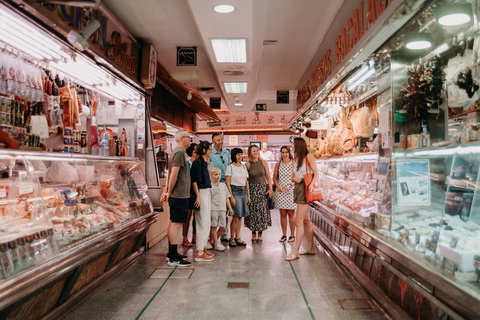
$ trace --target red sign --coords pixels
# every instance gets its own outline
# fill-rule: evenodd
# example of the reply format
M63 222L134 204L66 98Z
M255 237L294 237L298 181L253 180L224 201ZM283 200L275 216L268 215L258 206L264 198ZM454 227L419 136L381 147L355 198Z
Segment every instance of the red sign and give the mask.
M342 61L384 12L389 2L393 2L395 0L366 0L367 4L365 11L365 1L360 2L358 8L354 9L352 17L347 20L344 27L341 29L340 33L336 38L334 47L335 66L338 66ZM299 92L297 98L297 109L298 111L317 90L332 73L331 64L331 59L332 51L328 49L307 82Z
M259 141L263 142L268 143L268 135L257 135L257 136L256 140Z

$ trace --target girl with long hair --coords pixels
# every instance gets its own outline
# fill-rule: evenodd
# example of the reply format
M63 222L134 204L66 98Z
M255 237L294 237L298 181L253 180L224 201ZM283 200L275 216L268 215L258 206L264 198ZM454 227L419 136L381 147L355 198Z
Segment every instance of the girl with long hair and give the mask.
M294 248L292 252L285 260L289 261L299 259L299 255L314 255L315 251L313 239L313 226L310 217L309 210L309 206L306 201L305 190L305 184L303 176L307 173L307 166L310 167L314 175L313 179L309 187L311 193L316 180L318 182L318 172L315 159L312 154L309 153L307 145L304 139L297 136L294 140L294 163L291 178L292 184L294 184L294 201L297 205L295 221L296 227L296 239ZM300 252L300 246L305 234L309 245L308 246L307 250Z

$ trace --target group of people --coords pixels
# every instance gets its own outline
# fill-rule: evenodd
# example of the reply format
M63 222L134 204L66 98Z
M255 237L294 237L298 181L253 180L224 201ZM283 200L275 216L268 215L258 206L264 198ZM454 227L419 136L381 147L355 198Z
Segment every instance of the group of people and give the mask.
M251 243L263 243L263 233L272 223L268 202L268 198L273 196L275 184L275 200L276 208L280 209L283 236L279 242L295 242L293 252L285 260L297 260L301 254L315 254L313 242L313 229L305 196L305 187L303 176L308 165L314 174L314 181L319 178L315 160L309 153L305 140L301 138L294 138L294 158L288 146L281 147L281 160L276 164L272 182L267 162L261 157L259 148L252 144L248 149L248 161L243 165L243 149L233 148L230 152L223 147L223 134L217 133L212 134L212 143L202 140L197 144L191 144L191 136L186 131L180 130L175 135L177 146L172 153L172 164L166 191L162 196L161 201L168 201L170 208L170 223L168 229L169 250L167 256L167 263L172 266L187 266L191 264L184 255L178 254L178 232L183 227L183 246L190 247L196 242L195 261L215 261L215 255L207 250L225 251L226 247L221 244L222 237L226 237L229 247L246 246L245 242L239 237L243 218L245 226L252 231ZM300 252L300 246L305 233L309 244L307 250ZM190 220L194 220L192 242L188 240ZM287 216L290 223L290 235L287 241ZM230 215L230 235L226 234Z

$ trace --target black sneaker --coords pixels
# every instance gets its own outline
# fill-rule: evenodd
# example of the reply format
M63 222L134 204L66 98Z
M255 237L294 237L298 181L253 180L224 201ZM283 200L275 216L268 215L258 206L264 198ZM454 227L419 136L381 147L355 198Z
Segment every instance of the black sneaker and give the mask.
M167 263L169 266L186 267L191 266L191 262L188 261L181 258L180 254L179 256L172 258L171 257Z
M183 260L187 260L188 257L184 255L178 254L178 257ZM171 261L170 260L170 258L167 254L166 259L167 262Z

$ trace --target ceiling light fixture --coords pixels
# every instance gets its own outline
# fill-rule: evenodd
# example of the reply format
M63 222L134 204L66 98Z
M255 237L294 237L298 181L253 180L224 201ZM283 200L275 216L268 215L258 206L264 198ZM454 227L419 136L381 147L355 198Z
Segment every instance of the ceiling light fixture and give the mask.
M215 54L216 59L218 63L247 63L246 43L246 39L211 39L211 43Z
M432 46L432 38L431 34L427 33L411 33L413 34L408 34L405 38L406 47L411 50L421 50L429 48Z
M238 107L243 106L243 104L239 102L236 102L234 105Z
M217 5L212 9L218 13L229 13L233 12L236 8L234 6L230 5Z
M472 8L471 4L467 3L462 4L458 3L452 4L446 4L438 7L435 11L435 16L437 20L441 25L448 26L454 26L461 25L467 23L471 21L472 13Z
M247 93L247 82L223 82L226 93Z
M353 84L348 86L349 91L351 91L357 87L357 86L361 84L367 79L375 73L375 67L374 69L373 67L369 69L367 73L366 73L359 79L354 83Z

